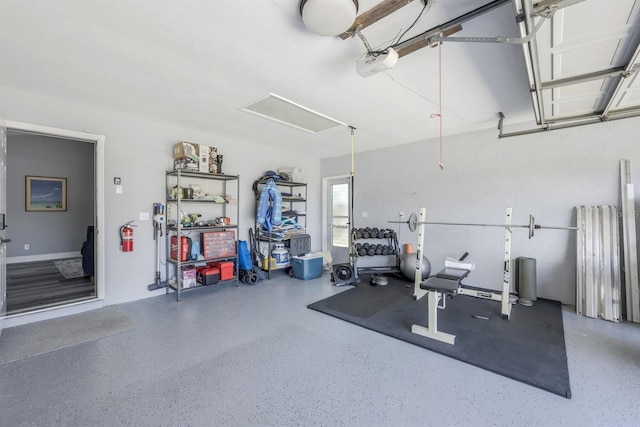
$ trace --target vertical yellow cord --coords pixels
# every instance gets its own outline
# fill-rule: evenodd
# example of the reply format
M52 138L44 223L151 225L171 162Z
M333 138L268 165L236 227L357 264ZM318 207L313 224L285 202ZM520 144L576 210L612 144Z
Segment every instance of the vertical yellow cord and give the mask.
M351 130L351 175L353 178L354 174L354 132L355 128L350 126Z
M354 145L355 139L354 132L355 128L353 126L349 126L351 130L351 173L349 194L350 196L350 203L351 205L349 210L350 216L348 220L349 222L349 227L351 228L349 236L350 236L350 245L349 250L350 254L350 258L353 263L354 269L356 269L356 278L357 276L357 269L355 266L355 258L359 257L355 247L354 240L352 231L354 226L353 223L354 195L353 196L354 190Z
M442 107L442 41L439 44L439 112L438 117L439 115L440 137L440 143L439 141L440 149L440 161L438 165L442 171L444 169L443 156L443 145L442 138L443 140Z
M439 118L439 161L438 165L441 170L444 170L443 155L443 131L442 108L442 42L438 42L439 50L439 112L430 115L431 118Z

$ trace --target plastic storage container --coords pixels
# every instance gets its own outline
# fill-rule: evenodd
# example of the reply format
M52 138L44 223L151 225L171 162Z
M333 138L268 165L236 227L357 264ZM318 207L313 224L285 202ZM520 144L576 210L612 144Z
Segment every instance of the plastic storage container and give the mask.
M294 277L303 280L308 280L320 277L322 274L323 258L322 254L309 254L305 256L292 256L291 262L294 274Z
M290 245L289 249L290 255L295 256L305 255L311 251L311 243L309 234L298 234L292 236L290 240Z
M221 262L213 262L207 263L207 267L208 266L219 269L219 280L223 281L231 279L234 277L234 263L231 261L223 261Z
M211 267L207 266L197 268L196 277L197 282L203 285L210 285L218 283L220 278L220 272L219 268Z

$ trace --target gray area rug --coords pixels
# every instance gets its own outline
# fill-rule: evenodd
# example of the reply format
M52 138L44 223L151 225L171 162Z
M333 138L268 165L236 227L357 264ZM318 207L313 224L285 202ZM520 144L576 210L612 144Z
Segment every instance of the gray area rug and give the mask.
M57 260L53 262L62 275L67 279L85 276L84 272L82 268L82 258L72 258L68 259Z
M55 319L42 321L20 326L5 329L0 336L0 365L44 354L69 347L103 338L133 329L135 324L116 307L106 307L100 309Z

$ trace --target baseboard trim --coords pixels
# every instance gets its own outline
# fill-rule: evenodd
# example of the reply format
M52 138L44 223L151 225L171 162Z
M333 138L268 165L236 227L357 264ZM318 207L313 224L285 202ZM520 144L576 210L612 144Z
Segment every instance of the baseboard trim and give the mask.
M76 252L70 252L58 253L46 254L23 256L11 257L7 257L6 264L11 264L27 262L41 261L62 259L69 258L80 257L81 253L78 251Z

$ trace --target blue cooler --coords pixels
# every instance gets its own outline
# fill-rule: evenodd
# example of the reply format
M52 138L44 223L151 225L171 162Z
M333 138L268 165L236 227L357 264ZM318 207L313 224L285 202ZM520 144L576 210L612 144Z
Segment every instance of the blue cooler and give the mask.
M294 274L294 277L303 280L308 280L320 277L322 275L323 259L322 254L314 254L310 253L304 256L295 256L291 257L291 262Z

